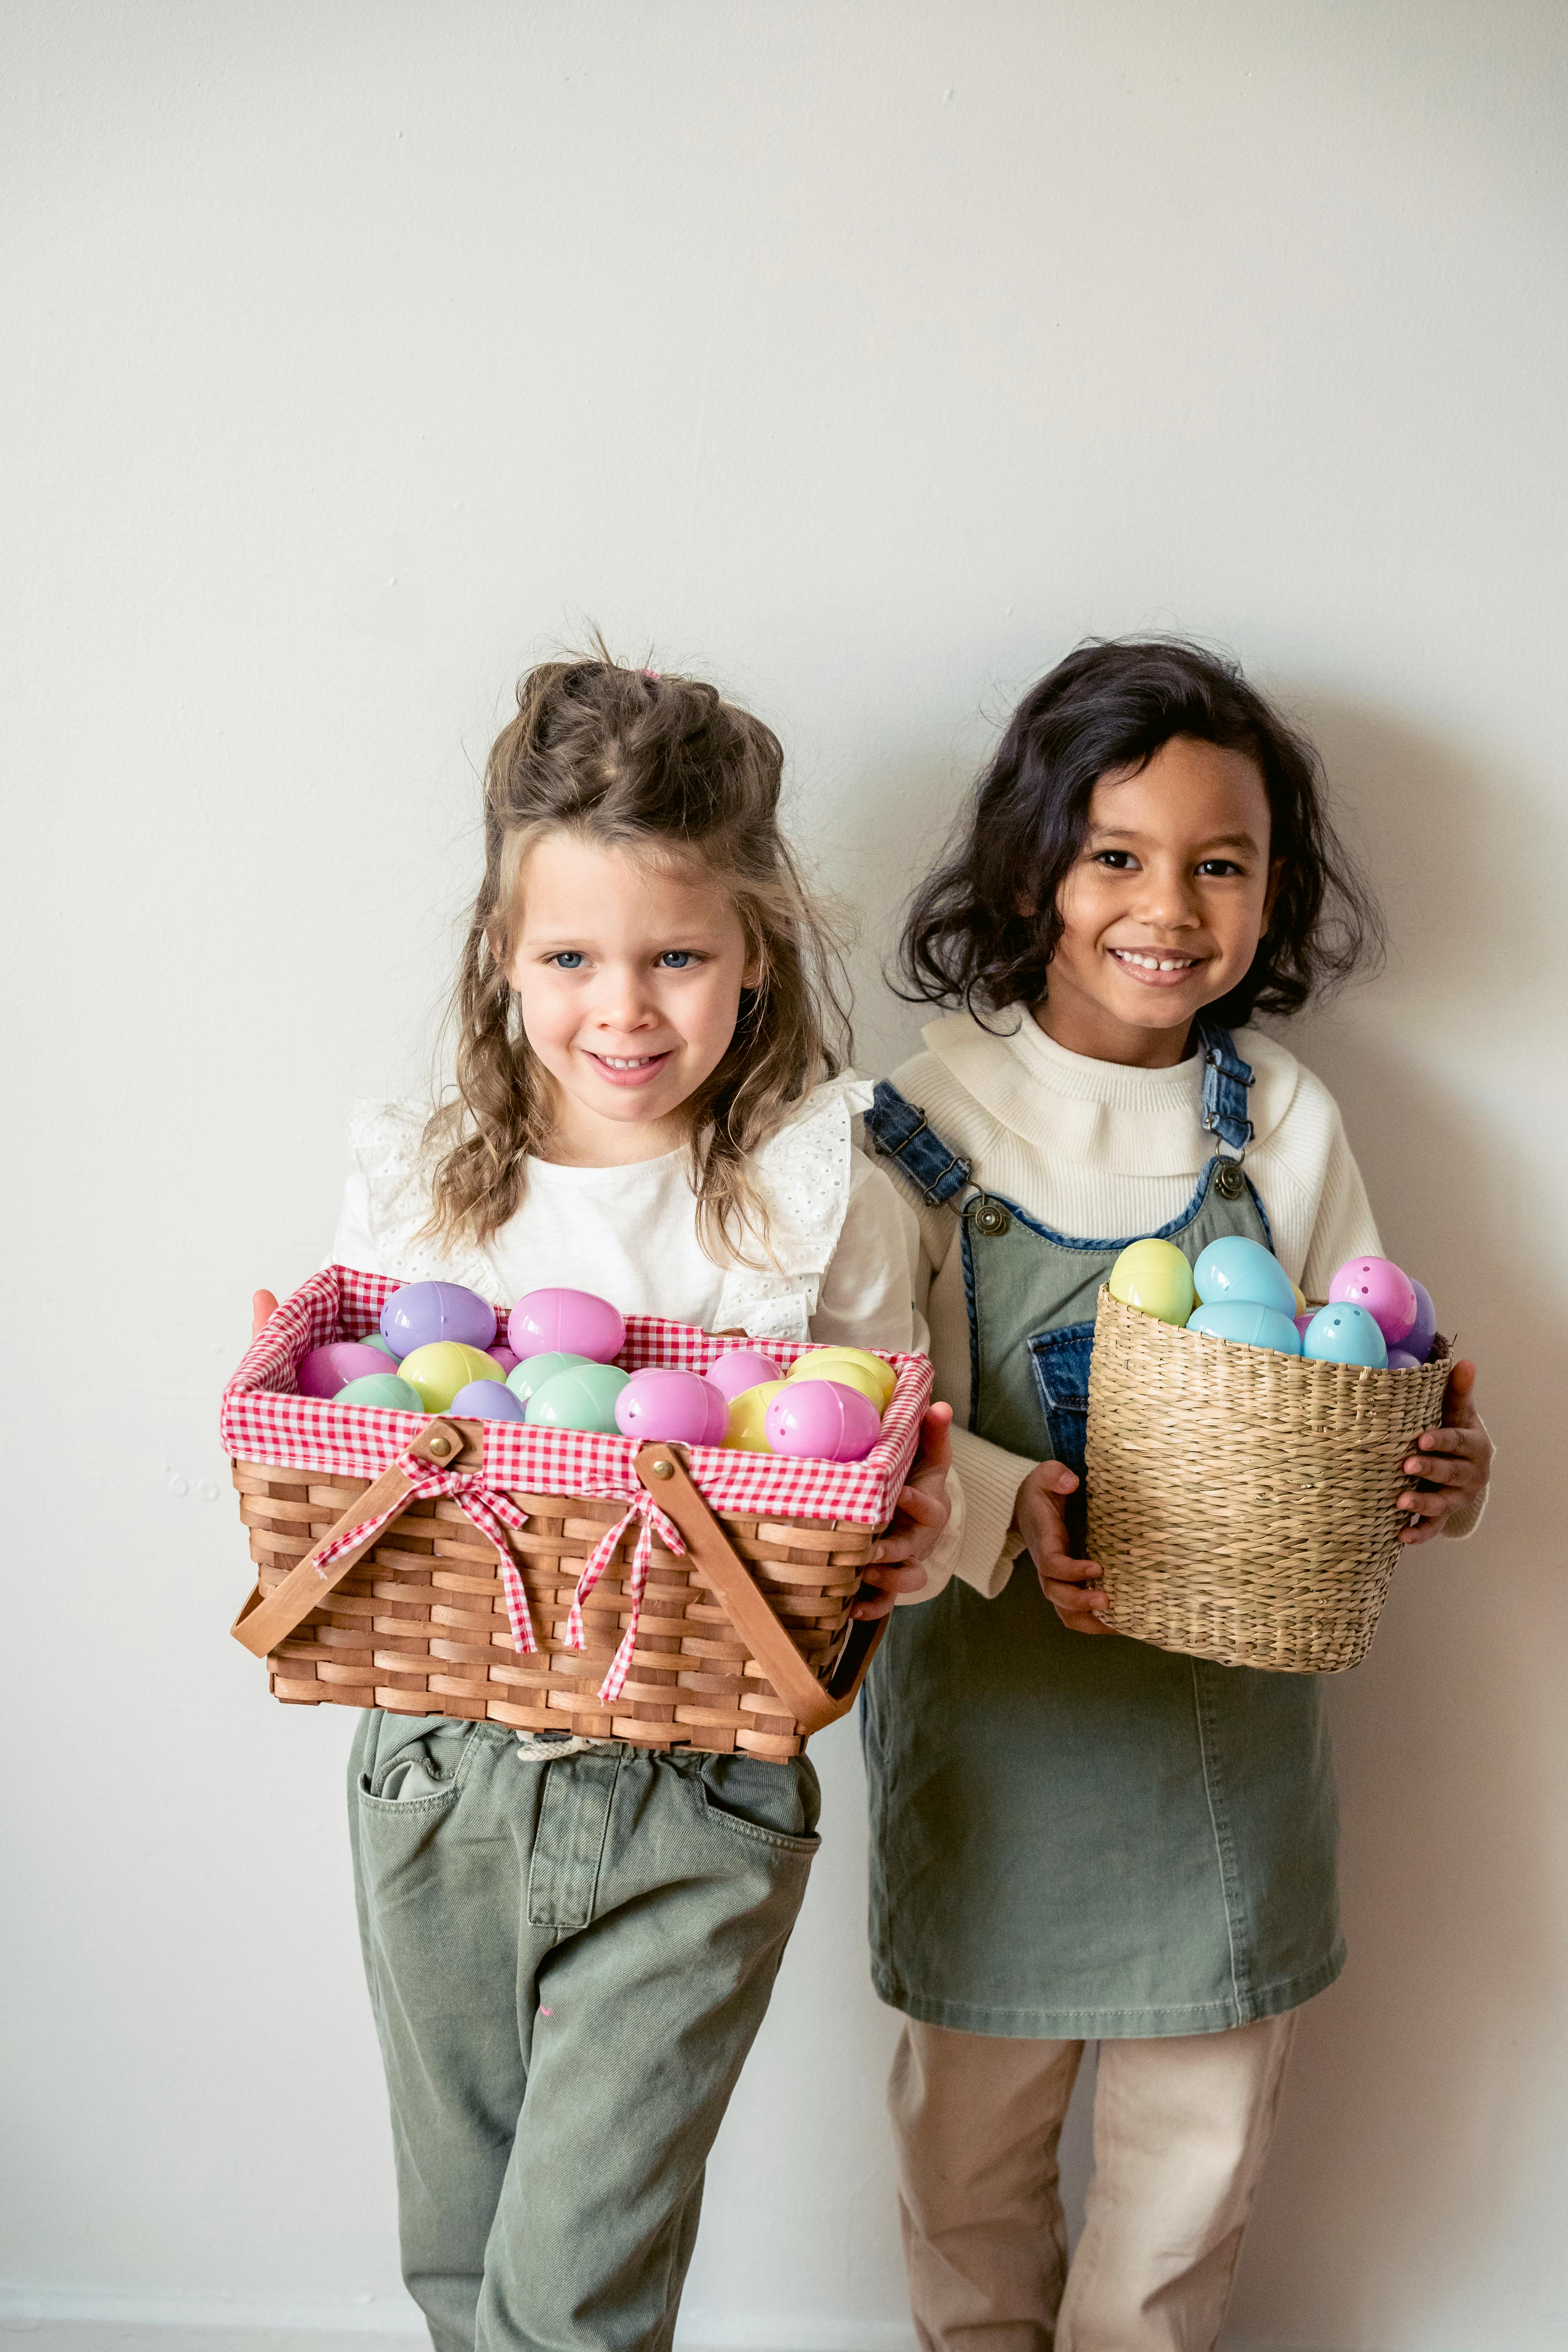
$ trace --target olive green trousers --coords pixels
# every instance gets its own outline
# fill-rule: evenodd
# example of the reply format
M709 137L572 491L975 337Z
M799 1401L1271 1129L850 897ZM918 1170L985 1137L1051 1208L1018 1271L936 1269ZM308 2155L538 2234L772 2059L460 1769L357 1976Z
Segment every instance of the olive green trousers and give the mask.
M429 2324L435 2352L667 2352L695 2239L706 2158L769 1999L816 1847L817 1786L812 1765L606 1746L532 1762L500 1727L371 1713L362 1720L351 1759L349 1804L363 1949L390 2094L404 2278Z

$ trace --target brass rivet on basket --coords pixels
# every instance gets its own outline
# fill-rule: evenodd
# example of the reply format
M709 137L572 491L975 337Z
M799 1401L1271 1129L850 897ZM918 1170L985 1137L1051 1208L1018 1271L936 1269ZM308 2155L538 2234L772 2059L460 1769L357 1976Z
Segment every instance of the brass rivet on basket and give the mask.
M651 1475L657 1478L667 1479L674 1475L674 1465L668 1459L661 1458L653 1462L650 1465Z
M446 1436L438 1434L430 1439L427 1448L428 1454L437 1459L444 1458L451 1450L450 1442Z

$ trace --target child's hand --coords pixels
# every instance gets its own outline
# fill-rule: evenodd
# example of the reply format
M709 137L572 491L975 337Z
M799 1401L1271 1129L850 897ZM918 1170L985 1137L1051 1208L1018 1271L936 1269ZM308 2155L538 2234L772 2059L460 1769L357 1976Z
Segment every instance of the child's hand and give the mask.
M258 1337L271 1315L277 1311L279 1303L275 1295L264 1289L253 1293L252 1308L252 1339Z
M1416 1486L1399 1495L1396 1508L1421 1514L1417 1522L1401 1532L1399 1540L1405 1545L1425 1543L1444 1531L1448 1517L1478 1500L1489 1482L1493 1446L1472 1402L1477 1375L1475 1363L1463 1360L1452 1366L1445 1396L1443 1427L1423 1433L1416 1442L1418 1452L1403 1465L1407 1478L1431 1483L1431 1492Z
M1050 1461L1036 1465L1018 1491L1015 1517L1035 1565L1043 1593L1068 1629L1086 1633L1109 1634L1115 1631L1101 1621L1105 1604L1097 1564L1070 1555L1063 1503L1079 1486L1079 1477L1061 1463Z
M851 1617L872 1621L889 1614L900 1594L920 1591L928 1580L923 1562L936 1547L952 1514L945 1486L952 1461L950 1436L953 1408L944 1402L931 1405L923 1417L920 1449L887 1533L875 1544L864 1583L879 1589L872 1594L864 1593L851 1605Z

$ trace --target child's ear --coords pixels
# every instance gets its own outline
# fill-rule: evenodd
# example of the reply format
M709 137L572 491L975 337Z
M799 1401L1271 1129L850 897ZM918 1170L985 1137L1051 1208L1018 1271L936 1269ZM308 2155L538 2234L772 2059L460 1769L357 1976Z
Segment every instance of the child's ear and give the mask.
M1016 898L1016 904L1017 913L1026 919L1034 920L1037 915L1037 902L1032 893L1023 893Z

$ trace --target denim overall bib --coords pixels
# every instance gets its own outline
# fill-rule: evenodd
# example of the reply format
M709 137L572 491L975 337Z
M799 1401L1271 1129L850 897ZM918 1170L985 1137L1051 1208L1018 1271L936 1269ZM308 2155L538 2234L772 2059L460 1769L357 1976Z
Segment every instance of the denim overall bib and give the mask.
M1318 1678L1212 1664L1121 1637L1090 1637L1063 1628L1024 1554L1000 1597L986 1601L956 1579L933 1601L896 1611L862 1695L862 1734L871 1813L870 1919L874 1984L882 1999L921 2021L962 2030L1031 2038L1116 2038L1216 2032L1291 2009L1333 1980L1342 1964L1336 1901L1336 1801ZM879 1152L896 1160L931 1203L951 1204L959 1217L971 1341L971 1429L1011 1452L1084 1469L1088 1377L1097 1290L1129 1237L1088 1240L1057 1234L971 1181L969 1170L894 1087L880 1083L865 1124ZM1194 1260L1210 1239L1236 1234L1271 1244L1266 1213L1242 1166L1251 1072L1223 1029L1205 1027L1204 1127L1237 1154L1211 1159L1187 1207L1159 1233Z

